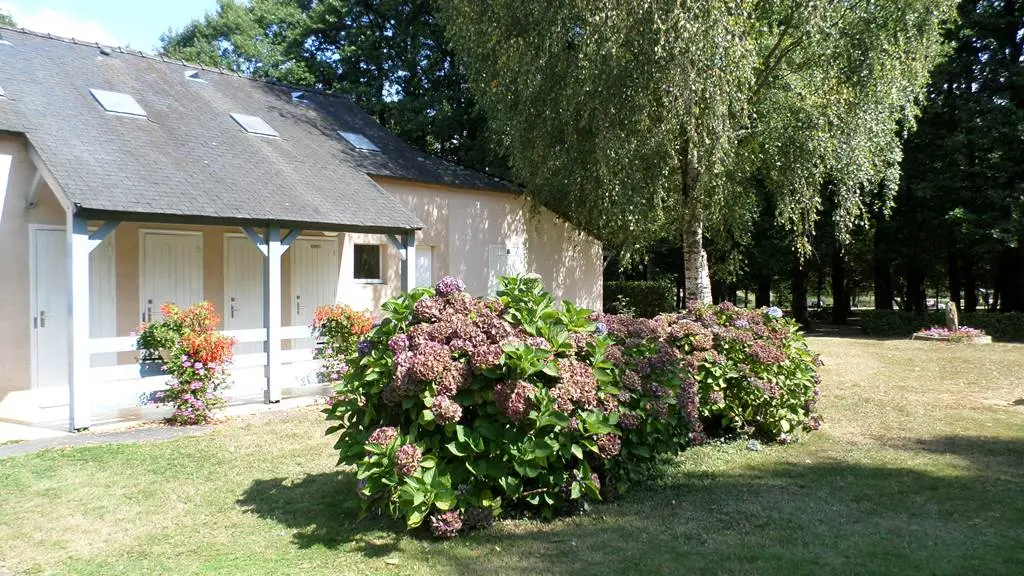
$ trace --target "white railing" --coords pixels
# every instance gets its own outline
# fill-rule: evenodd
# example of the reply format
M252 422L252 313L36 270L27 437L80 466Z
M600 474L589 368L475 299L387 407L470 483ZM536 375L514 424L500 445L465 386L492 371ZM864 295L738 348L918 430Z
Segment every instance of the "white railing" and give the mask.
M106 408L138 405L143 397L166 388L168 377L164 372L151 373L143 369L150 367L139 363L133 363L89 368L92 387L93 406ZM235 354L229 373L228 397L244 397L258 395L266 386L265 368L267 355L263 352ZM307 386L315 381L315 374L321 362L314 359L314 350L310 348L283 349L280 356L285 380L282 384L283 389ZM90 354L105 354L136 351L136 337L120 337L90 338L89 343ZM238 344L266 342L266 329L225 330L222 334L235 338ZM312 338L309 326L289 326L281 328L282 342Z

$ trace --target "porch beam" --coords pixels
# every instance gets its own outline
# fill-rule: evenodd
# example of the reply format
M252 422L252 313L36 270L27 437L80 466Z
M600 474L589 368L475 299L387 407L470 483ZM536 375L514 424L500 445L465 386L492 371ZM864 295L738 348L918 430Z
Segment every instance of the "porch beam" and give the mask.
M265 372L266 378L265 403L279 403L282 397L281 332L282 310L282 281L281 258L287 247L282 245L282 241L280 225L272 223L268 227L263 240L264 256L264 313L266 332L265 350L266 354L266 365Z
M69 427L72 432L88 429L91 425L90 392L89 374L90 370L90 280L89 269L90 237L87 218L68 212L66 224L68 265L67 280L68 308L70 320L68 334L69 358Z
M29 158L35 166L38 173L52 191L58 201L62 206L67 214L71 214L76 211L73 204L68 198L52 173L51 173L35 148L30 141L27 146Z
M89 244L89 251L92 252L97 247L117 228L120 223L118 220L107 220L100 227L90 234L88 238Z
M416 244L415 235L415 231L409 231L403 234L402 243L402 249L399 251L403 253L401 265L401 287L404 292L409 292L416 287L416 278L415 267L416 263L415 248Z
M404 242L404 235L401 237L395 234L387 234L386 237L395 249L400 254L400 258L404 261L406 260L406 256Z
M258 234L252 226L242 226L241 228L243 231L260 251L265 257L268 254L266 240Z
M283 251L287 251L288 248L291 247L294 242L298 237L301 234L302 230L298 228L292 228L281 240L281 244L283 248Z
M42 171L37 168L28 192L26 204L28 208L33 208L36 206L43 182L44 182L42 172Z

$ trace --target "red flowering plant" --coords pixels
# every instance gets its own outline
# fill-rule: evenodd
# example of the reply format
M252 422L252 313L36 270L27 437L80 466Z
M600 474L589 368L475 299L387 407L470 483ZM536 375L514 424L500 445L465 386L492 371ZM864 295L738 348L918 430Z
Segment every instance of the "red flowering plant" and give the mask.
M215 331L221 319L209 302L202 302L185 309L169 303L161 307L164 319L141 327L137 347L154 355L153 345L167 351L164 369L171 377L168 383L168 389L162 394L162 403L170 404L174 410L168 422L184 426L210 422L214 410L223 404L222 390L227 384L227 367L231 362L235 340Z
M336 382L348 371L347 358L355 353L358 341L371 330L373 323L372 316L366 312L357 311L346 305L335 304L317 307L310 325L312 335L317 341L314 358L321 359L322 365L319 373L321 382Z

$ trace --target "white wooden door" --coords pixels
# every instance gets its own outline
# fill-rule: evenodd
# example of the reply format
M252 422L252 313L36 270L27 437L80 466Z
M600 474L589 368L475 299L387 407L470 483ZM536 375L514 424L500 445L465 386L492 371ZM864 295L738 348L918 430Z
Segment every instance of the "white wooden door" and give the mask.
M264 327L263 292L263 255L248 237L225 236L225 301L224 322L226 330L254 329ZM265 349L262 342L239 343L235 347L235 354L260 353Z
M291 326L309 325L318 306L335 303L337 299L337 290L339 278L338 238L298 238L290 249L291 259ZM292 348L312 348L315 343L312 339L294 339Z
M116 263L114 243L114 237L116 233L112 233L90 253L90 338L116 337L116 325L117 300L116 293ZM117 353L91 354L91 366L95 367L117 365Z
M170 302L184 308L203 300L203 267L202 238L201 234L187 234L144 231L142 235L142 253L140 291L141 298L140 309L145 321L154 321L162 319L160 308L164 303Z
M64 230L34 229L32 238L33 246L33 304L33 346L35 365L34 384L42 393L40 400L44 406L68 404L67 392L69 367L69 323L67 288L67 237Z
M416 261L415 265L416 275L416 287L432 286L434 284L432 272L432 247L428 246L416 246Z

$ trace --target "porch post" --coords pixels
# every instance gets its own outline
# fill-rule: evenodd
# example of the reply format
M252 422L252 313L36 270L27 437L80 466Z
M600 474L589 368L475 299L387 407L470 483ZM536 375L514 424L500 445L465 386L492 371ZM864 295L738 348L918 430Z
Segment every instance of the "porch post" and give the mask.
M265 403L279 403L282 396L281 354L282 286L281 259L284 249L282 242L280 225L272 222L266 230L265 239L267 250L264 262L264 316L266 320L266 371L267 387L265 391Z
M416 287L416 266L415 243L415 231L409 231L403 234L403 242L404 252L401 264L401 287L403 292L409 292Z
M69 427L71 431L87 429L91 426L90 387L89 377L90 365L90 352L89 348L90 330L90 289L89 256L91 246L87 219L68 211L67 216L68 269L67 280L68 308L70 321L68 342L69 346L69 402L70 406Z

